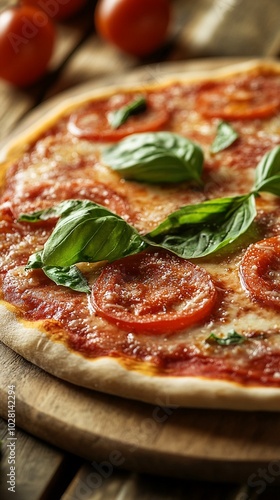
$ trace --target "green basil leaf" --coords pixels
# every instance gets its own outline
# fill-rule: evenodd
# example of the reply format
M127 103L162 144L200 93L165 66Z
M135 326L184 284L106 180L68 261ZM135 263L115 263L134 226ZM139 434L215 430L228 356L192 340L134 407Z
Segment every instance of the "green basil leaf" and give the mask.
M238 138L239 136L238 134L233 128L230 124L224 121L221 121L218 126L216 136L210 148L211 153L217 153L225 149L235 142Z
M43 251L40 251L30 256L26 269L36 269L41 268L48 277L58 285L62 285L70 288L77 291L81 292L90 293L90 289L87 282L82 274L76 266L62 267L48 266L44 266L42 260L42 255Z
M26 265L26 269L36 269L41 268L43 267L42 258L42 250L33 254L29 257L28 264Z
M144 249L147 245L137 231L128 224L121 218L103 207L92 202L87 202L76 200L78 203L73 203L72 210L63 213L46 243L40 256L42 261L42 266L68 267L79 262L96 262L105 260L112 261L125 256L139 252ZM33 261L37 259L32 256Z
M208 201L195 205L186 206L171 214L156 228L145 236L145 240L151 245L155 245L165 248L186 259L203 257L212 253L233 242L249 228L256 215L256 211L254 193L248 195L225 198L221 198Z
M68 213L72 211L77 207L81 207L81 203L85 207L91 204L91 202L87 200L75 200L71 199L73 200L68 200L64 201L53 207L46 209L34 212L30 214L21 214L18 220L22 222L22 221L31 222L29 223L37 222L41 220L47 220L51 218L56 218Z
M131 135L111 146L104 148L102 154L104 162L111 168L119 173L123 178L152 183L173 183L185 181L194 181L201 184L201 176L204 158L203 153L200 147L188 139L179 135L172 133L163 131L157 132L140 133Z
M129 117L144 111L147 109L147 105L145 97L140 97L128 104L116 110L109 113L108 116L108 121L112 128L116 129L126 122Z
M255 184L254 189L258 192L268 192L280 196L280 146L277 146L269 152L265 154L259 163L256 169L255 178Z
M224 346L241 344L242 343L246 340L246 337L237 333L235 330L233 330L229 332L224 336L217 336L213 333L205 340L209 343L213 343L214 342L220 345Z
M42 269L47 276L58 285L61 285L72 289L79 292L90 293L90 289L88 284L86 280L82 274L74 264L73 266L66 267L44 266Z

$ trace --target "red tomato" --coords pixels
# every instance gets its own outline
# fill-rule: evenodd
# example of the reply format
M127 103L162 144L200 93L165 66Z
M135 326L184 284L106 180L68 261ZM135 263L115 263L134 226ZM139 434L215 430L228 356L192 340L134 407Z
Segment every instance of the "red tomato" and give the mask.
M85 6L87 0L21 0L22 5L29 5L34 6L42 10L51 18L56 20L60 20L67 19L80 10Z
M169 112L165 109L156 107L148 98L147 110L134 116L130 116L119 128L113 129L108 120L109 113L118 109L130 103L135 97L135 95L124 95L120 95L104 100L90 103L86 108L72 114L68 123L68 130L75 136L91 140L117 141L130 134L158 130L162 128L169 118Z
M104 39L114 44L123 51L138 56L143 56L153 52L161 46L166 37L171 15L171 11L170 0L99 0L96 6L95 13L95 25L98 32Z
M216 303L217 293L211 278L204 269L165 251L147 251L136 255L130 256L107 265L98 278L93 289L92 296L93 304L98 314L124 330L147 333L151 332L163 334L188 327L205 319L210 313Z
M227 120L241 119L241 120L267 117L277 112L280 106L280 101L278 81L272 77L252 76L247 79L242 79L233 85L231 82L227 83L214 84L202 92L198 98L198 110L205 116L210 118L215 117Z
M280 310L280 281L279 277L280 261L280 237L278 236L267 239L265 239L249 246L242 260L240 268L240 274L242 283L252 298L270 307Z
M44 12L36 8L27 6L15 7L7 9L0 14L0 77L16 85L25 86L33 83L42 76L45 72L53 51L55 38L55 30L52 22Z

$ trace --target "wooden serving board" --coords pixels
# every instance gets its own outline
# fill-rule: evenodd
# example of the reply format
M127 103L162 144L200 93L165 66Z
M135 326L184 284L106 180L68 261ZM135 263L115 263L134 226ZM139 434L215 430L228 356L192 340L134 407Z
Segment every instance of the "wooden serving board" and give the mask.
M257 480L260 468L268 472L275 483L280 481L279 468L273 468L274 461L280 461L280 419L278 413L201 410L176 408L168 406L168 401L159 401L153 405L128 400L84 389L59 380L28 362L0 342L0 415L7 419L7 393L9 385L16 385L16 425L36 436L65 450L95 462L103 461L104 470L122 468L163 475L218 481L244 481ZM237 61L225 59L171 64L145 67L124 77L119 78L119 82L132 82L160 78L163 74L210 69ZM65 96L74 95L90 89L93 84L87 83L81 87L71 90L43 104L17 129L16 134L43 114ZM109 79L97 83L102 86L113 82Z

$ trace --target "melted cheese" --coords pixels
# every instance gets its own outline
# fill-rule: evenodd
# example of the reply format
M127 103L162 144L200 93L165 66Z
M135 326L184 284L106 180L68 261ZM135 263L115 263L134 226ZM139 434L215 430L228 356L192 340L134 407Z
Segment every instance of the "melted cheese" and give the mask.
M19 161L8 181L3 201L12 205L19 215L18 211L51 206L72 194L76 198L103 199L106 206L117 211L141 232L145 233L153 229L172 212L182 206L201 202L207 199L244 193L249 191L253 184L255 167L264 153L280 142L280 116L235 123L241 138L234 145L214 156L210 154L209 147L214 137L218 120L205 120L194 106L193 94L188 100L187 91L176 87L176 91L170 92L168 105L173 114L169 130L197 139L203 147L205 155L204 188L199 189L186 183L174 186L155 186L124 180L103 163L101 153L103 145L74 137L68 132L65 117L57 129L48 132L29 149ZM223 352L223 357L230 366L248 367L248 360L254 360L264 355L276 353L280 357L280 313L252 300L240 282L239 273L240 261L248 245L253 241L274 235L280 226L280 199L272 196L263 196L258 202L258 216L251 230L235 245L217 255L195 261L211 274L220 295L220 302L211 316L203 323L168 336L138 335L133 332L124 332L94 314L86 296L80 297L79 304L69 291L50 285L50 301L42 286L32 282L32 277L23 270L21 259L15 256L23 248L26 254L37 250L47 236L47 232L35 242L26 234L20 242L16 237L10 246L4 244L1 265L5 267L8 261L15 258L16 269L10 269L3 293L17 305L29 304L31 294L34 310L39 311L41 303L47 303L45 314L71 330L75 343L93 355L98 344L98 352L120 351L126 355L152 361L163 352L167 356L175 352L179 345L184 345L188 353L217 357ZM240 345L222 351L220 346L208 343L207 339L211 333L226 335L232 329L250 339ZM81 268L92 285L99 271L96 265L81 264ZM279 287L279 271L273 270L271 277ZM280 375L276 370L274 377L279 379ZM68 314L68 324L64 317Z

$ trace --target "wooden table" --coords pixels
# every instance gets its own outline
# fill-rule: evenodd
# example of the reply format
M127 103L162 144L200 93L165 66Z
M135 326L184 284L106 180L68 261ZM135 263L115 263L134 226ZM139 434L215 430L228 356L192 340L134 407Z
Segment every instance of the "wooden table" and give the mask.
M125 55L100 40L93 29L92 22L93 2L74 20L57 25L58 36L56 49L47 75L37 84L27 89L18 89L0 81L0 140L4 145L7 137L37 114L48 105L50 99L60 100L64 92L79 92L80 85L97 87L118 80L133 78L147 79L165 71L184 66L190 69L213 63L213 58L251 57L278 56L280 51L280 36L279 25L280 9L279 0L262 1L246 0L241 4L240 0L173 0L174 17L169 40L160 52L145 60L139 60L131 56ZM0 375L0 416L0 439L2 443L2 453L0 471L0 499L16 498L22 500L57 499L70 500L74 499L111 500L175 500L179 499L244 500L259 499L264 500L280 498L279 475L280 454L277 447L272 461L264 461L264 467L256 467L250 475L243 477L241 482L228 482L229 475L200 474L204 481L200 481L199 471L192 476L192 469L184 475L179 471L175 479L174 468L170 467L174 478L160 475L161 463L157 464L157 476L147 474L149 464L144 468L145 473L138 467L129 466L116 457L114 467L106 461L91 455L90 460L85 460L86 452L78 456L66 447L56 445L55 437L50 434L43 436L44 441L38 438L38 434L32 426L32 413L28 414L31 424L22 425L28 433L20 429L21 418L17 419L16 434L16 493L8 491L7 474L10 470L9 459L13 443L8 434L5 394L8 377L19 368L23 374L40 378L40 370L34 368L4 346L0 345L1 370ZM8 0L0 0L0 9L7 4ZM5 369L4 362L9 360L9 369ZM259 436L256 428L255 441L264 436ZM224 59L220 59L213 64L223 64ZM229 451L225 448L225 457Z

